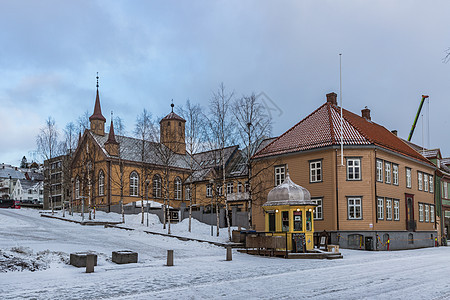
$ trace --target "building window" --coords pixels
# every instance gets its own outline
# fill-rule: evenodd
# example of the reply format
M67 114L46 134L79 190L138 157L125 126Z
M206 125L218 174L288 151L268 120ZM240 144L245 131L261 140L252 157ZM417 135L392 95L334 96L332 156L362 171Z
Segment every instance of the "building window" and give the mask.
M392 199L388 198L386 198L386 220L392 220Z
M102 196L104 195L104 174L102 170L100 170L99 174L98 185L99 183L98 187L99 195Z
M223 186L221 185L216 187L217 195L222 196L223 194Z
M191 190L189 185L188 184L185 188L185 200L191 200Z
M282 211L282 231L285 232L289 231L289 211Z
M77 176L75 184L75 198L78 199L80 198L80 180Z
M411 170L410 168L406 168L406 186L407 188L411 188L412 183L411 174Z
M422 172L418 172L418 188L420 191L423 190L423 183L422 176Z
M443 193L442 193L445 199L448 199L448 183L445 181L444 180L443 187Z
M384 219L384 199L382 198L377 198L377 219L381 220Z
M238 193L242 193L242 183L240 182L238 182L237 187L237 191Z
M133 171L130 176L130 196L138 196L138 194L139 178L137 172L135 172Z
M429 175L429 192L432 193L434 192L434 185L433 176L431 175Z
M400 220L399 211L399 200L394 200L394 220L396 221Z
M321 198L312 199L312 201L317 205L314 210L314 220L322 220L323 218L323 199Z
M350 197L352 198L348 198L348 219L353 220L363 219L362 218L362 213L361 198L359 197Z
M386 162L385 165L385 182L389 184L391 183L391 164L390 162Z
M377 159L376 162L376 177L378 182L383 182L383 161L379 159Z
M399 176L397 175L399 175L398 170L399 170L399 166L397 164L393 164L392 166L393 184L395 185L399 185L399 181L398 180Z
M250 186L248 182L246 182L244 186L244 190L247 194L249 192L250 188Z
M310 164L310 182L321 182L322 180L322 165L320 160L316 161L311 161Z
M429 188L428 181L428 174L423 174L424 187L424 191L427 192L428 192L428 186Z
M275 167L275 186L277 186L283 183L285 178L285 166L283 165L284 166L279 166Z
M347 180L361 180L361 166L360 168L361 159L359 158L347 158Z
M156 198L161 198L161 178L158 174L153 177L153 197Z
M429 205L427 204L423 206L425 206L425 222L429 222Z
M234 192L234 186L233 182L228 182L227 185L227 194L233 194Z
M430 222L433 223L435 222L435 218L434 205L430 205Z
M207 184L206 187L206 196L208 197L212 197L212 186L211 184Z
M175 200L181 200L182 198L182 183L180 178L178 177L177 177L174 182L174 196Z
M422 222L424 221L424 215L423 208L423 204L419 204L419 221Z

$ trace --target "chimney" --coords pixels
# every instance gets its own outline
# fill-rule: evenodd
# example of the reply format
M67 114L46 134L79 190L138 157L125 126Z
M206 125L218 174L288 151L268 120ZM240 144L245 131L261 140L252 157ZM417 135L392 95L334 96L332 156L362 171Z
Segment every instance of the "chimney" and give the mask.
M393 130L391 131L396 137L398 135L398 131L397 130Z
M362 111L361 109L362 117L369 121L371 120L370 111L371 110L367 108L367 105Z
M333 92L331 93L326 94L327 99L327 103L328 102L332 104L337 105L337 94Z

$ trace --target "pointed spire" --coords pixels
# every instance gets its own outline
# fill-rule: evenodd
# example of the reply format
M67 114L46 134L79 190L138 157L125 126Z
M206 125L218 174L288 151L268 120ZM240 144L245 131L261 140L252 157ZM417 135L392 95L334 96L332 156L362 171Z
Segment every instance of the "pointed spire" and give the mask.
M96 99L94 108L94 112L89 118L90 121L95 120L100 120L104 122L106 122L106 120L104 116L102 115L99 97L99 92L98 88L99 86L98 81L99 77L98 76L98 71L97 74L97 83L96 87L97 87L96 95Z
M113 114L111 111L111 121L110 128L109 132L108 139L105 144L118 144L118 143L115 138L114 128L113 123Z

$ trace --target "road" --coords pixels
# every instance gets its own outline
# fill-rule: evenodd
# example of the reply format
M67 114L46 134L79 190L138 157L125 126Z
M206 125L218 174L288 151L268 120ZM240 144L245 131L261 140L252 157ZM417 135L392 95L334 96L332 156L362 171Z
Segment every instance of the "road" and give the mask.
M191 299L275 299L301 299L305 298L334 299L450 299L450 247L446 247L390 252L371 252L342 249L344 260L290 260L254 256L233 252L233 261L225 262L225 252L223 248L203 243L185 242L170 238L109 228L85 226L41 217L25 210L0 210L0 249L9 249L13 247L28 247L34 252L46 250L60 252L68 256L71 252L91 250L99 254L99 262L93 274L86 274L80 269L54 261L48 270L0 273L0 294L2 299ZM110 261L111 251L125 249L139 252L138 264L116 265ZM167 249L173 249L175 254L175 267L165 267L165 257Z

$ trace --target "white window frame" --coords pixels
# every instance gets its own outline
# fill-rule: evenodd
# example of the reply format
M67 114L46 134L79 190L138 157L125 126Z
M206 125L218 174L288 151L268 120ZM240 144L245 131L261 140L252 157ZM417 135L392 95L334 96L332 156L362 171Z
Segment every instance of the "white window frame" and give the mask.
M75 198L78 199L80 198L80 180L77 176L75 184Z
M394 204L394 219L395 221L399 221L400 219L400 201L395 199L393 200Z
M176 177L174 183L174 199L177 200L181 200L182 198L182 183L180 178L178 177Z
M227 195L229 194L233 194L234 192L234 186L233 182L227 182Z
M347 198L348 208L348 219L351 220L361 220L362 218L362 198L360 197L349 197ZM351 207L352 209L353 207L353 213L352 211Z
M223 196L223 186L221 185L217 185L216 188L217 193L219 196Z
M310 183L318 182L322 182L322 161L320 160L316 160L314 161L310 161L309 166L310 164Z
M237 191L238 193L242 193L243 187L242 183L240 182L238 182L237 187Z
M380 220L384 220L384 198L380 197L378 197L377 200L377 219Z
M427 222L428 224L429 220L429 205L427 204L423 205L425 206L425 222Z
M311 200L317 205L314 210L314 220L323 220L323 198L316 198Z
M418 172L418 190L422 191L423 189L423 181L422 176L423 176L422 172Z
M212 197L212 186L211 184L207 184L206 187L206 197Z
M429 175L429 191L430 193L434 193L434 180L433 175Z
M390 198L386 198L386 220L392 220L392 199Z
M129 178L130 182L130 196L139 196L139 175L136 173L138 172L132 171Z
M435 222L435 209L434 205L430 205L430 222L433 223Z
M153 197L156 198L161 198L161 177L159 175L155 175L153 178L153 187L152 185L153 191Z
M448 184L445 180L443 183L443 195L445 199L448 199Z
M352 181L357 181L361 180L361 158L347 158L347 180Z
M391 184L391 163L389 162L385 162L385 183L390 184Z
M277 186L283 183L285 178L286 170L286 165L281 165L283 166L278 166L274 167L274 180L275 186Z
M419 222L423 222L424 220L423 204L419 204Z
M428 181L428 174L425 174L424 172L423 176L424 190L426 192L428 192L429 188Z
M99 184L98 186L99 196L104 196L104 179L105 179L103 170L100 170L99 175L98 184Z
M383 182L383 161L381 159L377 159L376 162L376 178L378 182Z
M407 166L406 171L406 186L407 188L411 188L412 186L412 172L411 168L408 168Z
M397 164L393 164L392 167L392 172L393 184L395 185L399 185L399 165Z

